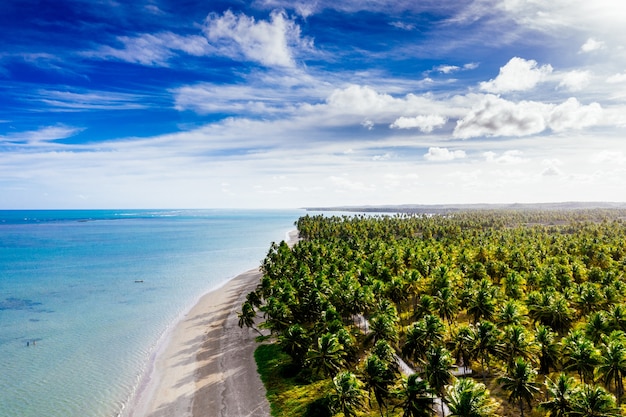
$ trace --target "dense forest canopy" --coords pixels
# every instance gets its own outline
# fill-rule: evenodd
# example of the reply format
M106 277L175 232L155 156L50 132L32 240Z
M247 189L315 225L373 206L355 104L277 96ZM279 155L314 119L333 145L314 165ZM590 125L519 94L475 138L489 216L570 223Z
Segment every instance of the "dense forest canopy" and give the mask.
M301 385L327 380L325 388L299 415L395 415L411 416L439 414L462 416L514 415L555 416L622 416L623 379L626 373L626 211L606 209L563 211L482 210L436 215L402 215L302 216L296 223L301 240L291 248L285 243L273 244L262 266L263 276L256 291L249 294L240 314L240 326L254 327L255 317L263 317L261 326L271 332L275 344L289 359L288 365ZM403 376L395 355L399 355L417 373ZM444 403L432 404L435 398L442 398Z

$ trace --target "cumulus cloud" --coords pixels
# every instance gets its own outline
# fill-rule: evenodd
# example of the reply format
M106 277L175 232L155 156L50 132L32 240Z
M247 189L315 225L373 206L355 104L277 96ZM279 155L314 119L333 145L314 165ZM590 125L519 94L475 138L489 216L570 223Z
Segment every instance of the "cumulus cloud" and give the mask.
M326 101L328 105L334 108L347 110L358 113L375 111L380 110L384 110L394 103L395 99L391 95L380 93L369 87L357 85L351 85L344 89L337 89L332 92Z
M526 91L531 89L544 80L548 75L552 73L553 69L550 65L539 66L535 60L527 60L517 57L513 57L505 66L501 67L497 77L487 82L480 82L480 89L492 93L498 93L514 91Z
M168 32L153 34L143 34L135 37L121 36L116 39L122 44L122 48L116 48L109 46L104 46L95 51L90 51L82 54L87 56L104 59L109 59L111 58L123 61L148 66L168 66L167 62L179 52L183 52L190 55L197 56L201 56L209 53L211 49L207 41L204 37L196 35L188 36L183 36Z
M590 38L581 46L580 51L582 53L587 53L598 50L603 49L605 46L604 42L595 40L596 39Z
M543 103L528 101L522 101L518 103L511 102L494 95L486 95L476 108L472 109L467 116L457 122L454 132L455 137L464 139L481 136L524 136L542 132L546 127L546 122L544 116L549 106Z
M558 132L571 129L580 129L598 124L602 116L602 107L597 103L592 103L588 105L583 105L575 98L570 98L561 104L552 108L548 115L548 122L549 126L553 131Z
M269 21L261 20L257 21L252 17L227 11L221 15L214 13L209 14L205 22L204 33L221 54L236 59L242 59L260 63L265 66L295 67L294 52L293 48L311 49L312 41L301 38L300 27L292 20L288 19L284 12L275 11L271 15Z
M437 115L419 115L415 117L401 117L395 120L390 126L390 128L405 129L416 128L425 133L430 133L436 128L442 127L447 122L447 118Z
M572 129L580 129L595 125L602 119L602 107L597 103L582 105L576 98L571 98L559 105L548 104L532 101L511 102L494 95L485 95L481 102L463 118L458 120L454 132L454 137L462 139L484 136L525 136L540 133L549 128L556 132Z
M451 150L447 148L435 147L430 147L428 151L423 157L427 160L437 162L447 161L451 161L457 159L462 159L466 157L466 153L462 150Z
M587 87L590 83L591 77L591 73L588 71L574 70L576 71L567 72L563 77L559 85L560 88L564 88L571 92L579 91Z

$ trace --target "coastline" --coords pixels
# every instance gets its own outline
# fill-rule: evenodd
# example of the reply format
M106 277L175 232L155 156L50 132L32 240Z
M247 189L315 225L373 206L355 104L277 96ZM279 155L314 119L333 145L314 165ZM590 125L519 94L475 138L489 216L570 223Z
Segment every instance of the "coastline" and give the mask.
M125 417L212 417L216 416L241 417L245 416L270 417L270 409L265 390L257 370L254 354L257 344L255 340L257 333L250 329L239 328L237 314L248 293L254 290L260 281L261 273L259 269L253 269L240 274L216 288L201 296L194 306L168 329L154 354L139 386L120 416ZM292 246L298 239L298 233L295 229L287 234L287 243Z
M128 417L160 417L173 416L188 417L221 416L269 416L269 404L266 399L264 387L257 372L253 353L257 345L255 341L256 332L239 328L237 313L247 294L256 288L262 273L256 268L239 275L201 297L198 301L171 330L160 350L156 352L152 367L123 416Z

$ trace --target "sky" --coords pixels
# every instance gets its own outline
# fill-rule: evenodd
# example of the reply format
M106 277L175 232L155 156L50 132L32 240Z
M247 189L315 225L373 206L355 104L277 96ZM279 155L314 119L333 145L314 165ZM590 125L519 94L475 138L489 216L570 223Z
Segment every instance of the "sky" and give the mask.
M2 0L0 18L0 209L91 208L294 208L316 206L353 205L560 202L569 201L626 201L626 10L618 0L333 0L192 1L188 0Z

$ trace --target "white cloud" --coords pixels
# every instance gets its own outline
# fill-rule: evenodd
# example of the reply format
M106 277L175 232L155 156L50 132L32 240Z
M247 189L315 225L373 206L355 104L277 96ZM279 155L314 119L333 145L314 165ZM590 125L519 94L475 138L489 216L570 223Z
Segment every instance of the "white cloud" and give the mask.
M559 86L568 90L574 92L582 90L587 87L590 83L591 77L591 73L588 71L576 70L565 73L559 85Z
M553 70L550 65L543 65L540 68L535 60L527 60L517 57L513 57L505 66L501 67L497 77L487 82L480 82L480 89L492 93L499 93L513 91L526 91L535 87L538 83L543 81Z
M48 126L32 131L27 131L9 134L4 136L0 136L0 143L5 142L9 143L26 144L34 145L68 138L77 134L83 130L82 128L73 127L64 125L58 125L54 126Z
M108 92L109 91L69 91L47 90L39 90L36 97L29 97L29 100L37 100L57 110L64 111L110 110L124 110L145 108L146 106L141 103L141 96L132 94Z
M373 121L369 120L366 120L361 123L361 125L364 127L369 130L371 130L374 128L375 124Z
M611 84L622 83L626 82L626 71L625 73L621 73L615 74L607 78L606 82Z
M441 65L437 67L435 67L435 70L442 73L447 74L458 71L462 68L459 67L454 65Z
M597 103L582 105L576 98L571 98L559 105L548 104L532 101L511 102L494 95L487 95L463 118L458 120L454 132L454 137L462 139L484 136L526 136L540 133L549 128L556 132L572 129L580 129L598 124L601 120L603 112L601 106Z
M294 48L300 48L308 50L312 50L312 41L301 38L300 28L293 20L289 20L284 12L275 11L271 15L269 21L261 20L257 21L252 17L242 14L236 15L230 11L226 11L222 16L212 12L206 19L204 30L207 37L221 54L236 59L243 59L256 62L269 67L295 67Z
M417 128L421 131L426 133L430 133L436 128L442 127L447 122L447 118L437 115L419 115L415 117L401 117L395 120L390 126L390 128L404 129Z
M428 151L423 157L427 160L437 162L447 161L451 161L457 159L462 159L466 157L466 153L462 150L451 150L447 148L435 147L430 147Z
M497 153L490 151L482 153L487 162L493 162L501 164L515 164L520 163L524 161L523 154L523 152L519 150L509 150L499 155Z
M580 52L585 53L587 53L605 48L605 43L601 41L598 41L592 38L589 38L581 47Z
M183 52L190 55L197 56L206 55L212 51L207 41L204 37L196 35L188 36L183 36L168 32L153 34L145 34L135 37L121 36L116 39L123 45L122 48L116 48L109 46L103 46L95 51L84 52L83 55L104 59L112 58L127 62L150 66L167 66L170 59L175 56L177 52Z
M454 137L464 139L482 136L523 136L540 133L546 128L546 122L544 116L549 106L540 102L524 101L514 103L493 95L486 95L481 102L462 119L458 120L454 132Z
M553 131L558 132L570 129L580 129L598 124L602 117L602 107L597 103L592 103L588 105L582 105L576 98L569 98L568 100L552 109L548 116L548 122L549 126Z
M351 85L343 89L337 89L331 93L327 100L327 104L331 107L357 113L383 110L393 105L395 100L391 95L379 93L370 87L357 85Z

